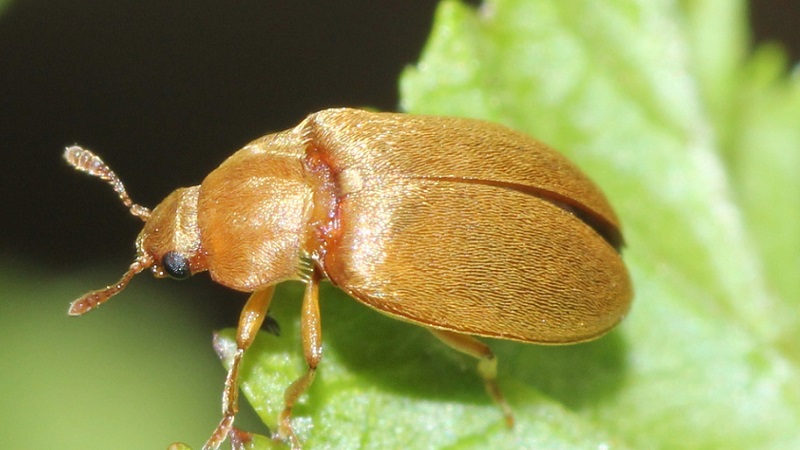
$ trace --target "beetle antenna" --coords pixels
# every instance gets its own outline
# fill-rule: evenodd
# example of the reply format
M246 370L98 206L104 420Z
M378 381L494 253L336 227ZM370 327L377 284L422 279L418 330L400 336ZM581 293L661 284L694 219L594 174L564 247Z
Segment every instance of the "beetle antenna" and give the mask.
M103 289L92 291L84 295L71 303L68 312L69 315L76 316L81 315L97 307L124 289L132 278L146 268L151 266L152 262L150 258L146 256L139 258L132 263L129 268L118 282Z
M129 210L131 214L146 222L150 215L150 210L143 206L133 203L126 190L122 182L114 172L96 155L88 150L78 146L73 146L65 148L64 157L68 163L76 169L107 181L118 195L120 199Z

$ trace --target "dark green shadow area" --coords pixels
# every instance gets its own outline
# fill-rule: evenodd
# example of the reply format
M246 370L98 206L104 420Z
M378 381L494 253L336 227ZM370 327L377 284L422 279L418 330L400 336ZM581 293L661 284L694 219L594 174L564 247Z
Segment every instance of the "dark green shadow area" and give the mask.
M350 386L354 379L366 389L376 389L407 397L412 401L452 402L473 405L493 405L476 370L476 361L445 346L423 328L385 316L353 299L327 283L322 286L320 297L323 335L323 357L315 383L309 391L308 402L298 405L296 413L312 413L313 407L324 407L324 402L338 386ZM625 342L615 333L596 342L562 347L546 347L495 340L486 340L499 356L499 381L514 408L532 400L531 390L539 392L572 409L579 409L612 395L625 379ZM262 334L250 352L294 352L294 357L302 358L299 324L300 302L303 286L288 282L277 289L270 313L280 324L282 331L279 338ZM244 371L249 371L252 359L246 357ZM234 330L225 330L232 338ZM304 364L298 364L298 370L302 370Z

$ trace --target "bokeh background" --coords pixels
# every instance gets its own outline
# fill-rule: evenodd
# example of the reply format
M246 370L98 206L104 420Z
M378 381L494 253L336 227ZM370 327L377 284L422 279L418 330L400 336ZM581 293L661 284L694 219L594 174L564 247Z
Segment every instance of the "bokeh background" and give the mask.
M243 0L87 1L20 0L0 3L0 149L3 159L0 175L0 438L5 448L162 448L179 438L198 448L219 419L219 400L224 373L210 346L211 330L234 325L245 296L220 288L201 275L183 283L153 281L147 274L136 278L130 289L103 308L79 319L66 317L67 304L80 294L115 281L133 258L133 242L141 223L126 212L111 189L100 181L74 172L60 159L63 147L77 142L99 152L124 181L135 202L152 207L176 187L196 184L240 145L263 134L293 126L310 112L333 106L366 106L384 110L397 109L397 74L418 57L430 28L435 2L418 0L380 4L364 0L331 2ZM795 62L800 60L800 4L795 0L760 0L751 3L754 41L781 41ZM239 422L244 428L265 431L254 417L245 415Z

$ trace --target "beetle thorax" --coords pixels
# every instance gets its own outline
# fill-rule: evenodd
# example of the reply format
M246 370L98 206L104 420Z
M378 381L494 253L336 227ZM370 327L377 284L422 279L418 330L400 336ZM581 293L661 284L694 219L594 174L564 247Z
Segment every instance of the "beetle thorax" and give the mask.
M301 278L301 259L304 255L303 244L313 207L313 191L307 180L300 156L303 150L293 135L278 134L268 136L252 143L230 157L218 168L210 173L200 186L197 209L198 225L208 269L213 280L228 287L243 291L254 291L284 280Z

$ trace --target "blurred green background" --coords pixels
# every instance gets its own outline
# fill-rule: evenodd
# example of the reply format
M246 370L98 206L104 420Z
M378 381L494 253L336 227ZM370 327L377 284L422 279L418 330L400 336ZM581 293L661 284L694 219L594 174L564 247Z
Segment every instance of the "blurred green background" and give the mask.
M245 296L216 287L204 275L181 284L142 276L108 305L81 318L66 317L66 306L77 296L115 281L129 264L140 222L129 216L106 185L72 171L61 159L61 148L76 142L98 151L123 179L135 201L152 207L175 187L195 184L241 144L264 133L293 126L307 113L326 107L342 105L397 109L397 75L416 60L429 31L435 2L411 1L374 8L374 2L343 1L324 6L309 2L219 1L60 2L31 0L1 3L0 72L0 144L6 160L0 178L3 213L0 232L0 440L5 448L26 449L51 448L162 448L179 439L198 448L218 421L223 370L211 348L211 330L234 325ZM794 0L752 2L752 17L756 40L783 40L795 62L800 58L800 5ZM264 431L258 420L246 415L236 422L247 429Z

